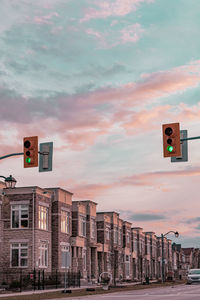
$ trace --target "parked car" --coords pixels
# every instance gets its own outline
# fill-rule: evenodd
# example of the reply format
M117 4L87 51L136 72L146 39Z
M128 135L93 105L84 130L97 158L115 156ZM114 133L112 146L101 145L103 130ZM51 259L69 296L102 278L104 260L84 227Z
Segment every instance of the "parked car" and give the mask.
M187 284L191 284L195 282L199 282L200 284L200 269L190 269L187 276Z

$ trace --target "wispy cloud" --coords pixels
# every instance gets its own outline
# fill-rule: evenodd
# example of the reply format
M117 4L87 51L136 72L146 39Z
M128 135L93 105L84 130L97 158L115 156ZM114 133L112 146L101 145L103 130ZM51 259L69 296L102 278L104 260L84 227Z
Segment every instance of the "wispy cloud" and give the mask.
M140 24L136 23L137 24L130 25L127 27L121 30L121 37L122 43L133 42L135 42L139 40L141 36L144 31L141 26Z
M78 184L76 183L71 184L70 189L74 191L74 197L77 198L88 198L86 197L94 198L96 197L105 191L116 187L137 186L160 186L160 182L162 182L162 178L167 179L165 178L170 178L170 180L180 177L199 176L200 174L200 167L193 168L173 171L166 171L148 172L139 174L135 174L131 176L120 177L116 180L112 182L105 184L98 183L92 184L84 181ZM62 182L62 186L66 184L65 182Z
M126 15L136 10L140 4L144 2L148 3L152 3L155 1L153 0L122 0L124 1L118 0L111 0L107 1L96 1L95 4L97 8L91 8L86 9L84 17L79 21L84 22L88 21L92 19L96 19L107 18L113 16L121 17Z

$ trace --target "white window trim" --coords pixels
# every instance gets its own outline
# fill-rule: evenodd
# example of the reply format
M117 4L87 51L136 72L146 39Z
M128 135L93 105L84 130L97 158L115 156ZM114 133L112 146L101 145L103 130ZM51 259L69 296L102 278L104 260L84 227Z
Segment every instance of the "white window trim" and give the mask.
M19 242L14 242L10 243L10 268L22 268L24 269L29 267L28 264L28 244L26 241L25 244L27 244L27 247L23 246L25 247L21 247L21 244L24 244L23 240L18 241L20 240L17 241ZM27 266L23 266L19 265L20 266L12 266L12 249L18 249L19 252L18 263L21 262L21 249L27 249L27 257L23 257L23 258L27 258ZM13 244L15 243L19 244L19 247L12 247L12 243Z
M83 270L86 271L87 267L87 249L84 247L82 250L83 265Z
M90 230L91 236L91 238L94 239L95 238L96 228L96 222L95 218L91 218L91 222L90 227L91 225L91 232ZM93 227L94 224L94 229Z
M48 221L49 211L48 207L41 205L39 205L38 208L38 229L48 231L48 224L49 226ZM46 228L41 228L40 225L41 227L40 223L41 225L40 220L40 207L43 207L47 209L46 214Z
M60 228L62 233L70 234L70 213L68 211L62 210L61 211L61 219L60 219L61 221L60 226L61 226ZM63 225L62 221L62 217L64 217L64 223L65 227L64 225L64 230L61 229L63 229L62 225Z
M85 237L86 237L86 229L87 221L86 216L82 215L80 215L79 222L80 236ZM83 230L82 226L83 222L85 224L84 228L85 226L85 236L83 231L82 228ZM84 222L82 221L83 219L84 217Z
M9 227L13 230L14 228L14 230L18 229L16 230L21 229L29 229L29 206L26 204L24 204L20 203L22 204L16 203L18 204L12 204L11 207L11 217L10 215L11 221L10 223L11 227ZM19 227L13 227L12 214L13 211L19 211ZM28 217L26 218L21 219L21 211L26 209L22 209L21 205L27 205ZM27 227L21 227L21 220L27 220L28 222L28 223ZM19 209L13 209L13 205L18 205L19 207Z
M40 241L39 250L39 254L38 265L39 268L48 268L48 263L49 253L49 249L48 242ZM43 250L47 250L47 264L46 266L44 265L39 264L40 262L41 264L41 255L40 257L41 253L41 249ZM45 262L45 258L44 256L44 260Z
M66 267L62 265L62 252L69 253L70 253L70 261L71 259L70 245L69 244L67 245L61 245L61 268L63 269L67 268ZM70 264L71 266L71 261ZM65 248L66 246L66 250Z

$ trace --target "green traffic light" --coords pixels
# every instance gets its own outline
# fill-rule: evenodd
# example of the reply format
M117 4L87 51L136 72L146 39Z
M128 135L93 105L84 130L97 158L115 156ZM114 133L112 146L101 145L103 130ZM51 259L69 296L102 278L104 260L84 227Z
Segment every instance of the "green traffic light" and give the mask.
M173 146L168 146L167 149L168 152L172 152L173 150Z
M29 158L26 158L26 162L29 163L31 163L31 158L27 157Z

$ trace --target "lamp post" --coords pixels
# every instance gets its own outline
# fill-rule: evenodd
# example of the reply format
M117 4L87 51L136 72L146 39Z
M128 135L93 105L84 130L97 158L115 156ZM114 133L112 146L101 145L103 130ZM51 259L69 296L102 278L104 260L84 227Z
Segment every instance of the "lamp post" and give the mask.
M175 237L177 237L178 239L179 234L176 230L176 232L174 231L170 231L164 234L161 234L161 238L162 254L162 284L165 280L165 275L164 260L164 237L170 233L174 233Z
M16 182L17 182L15 178L10 175L9 177L1 176L0 177L5 179L6 188L15 188Z

